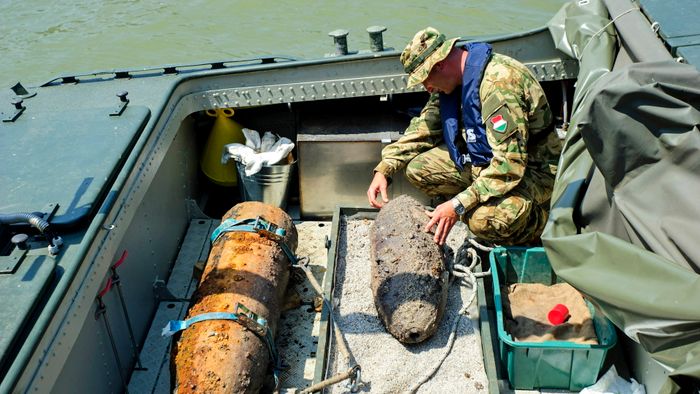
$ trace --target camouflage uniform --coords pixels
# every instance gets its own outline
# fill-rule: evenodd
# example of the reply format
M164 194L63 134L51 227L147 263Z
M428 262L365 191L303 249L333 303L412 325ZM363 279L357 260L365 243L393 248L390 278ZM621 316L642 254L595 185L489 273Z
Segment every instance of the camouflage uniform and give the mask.
M508 245L536 242L546 223L551 193L562 143L551 126L552 114L541 86L524 65L504 55L494 54L485 69L479 92L482 106L481 113L493 157L488 165L483 167L467 166L461 173L450 157L443 140L439 104L439 94L432 94L420 115L412 120L403 137L382 149L382 160L375 170L389 177L405 167L407 178L419 189L431 196L456 197L467 210L462 218L475 236L485 240ZM491 121L500 114L507 124L505 130L497 131ZM463 127L460 134L465 137Z

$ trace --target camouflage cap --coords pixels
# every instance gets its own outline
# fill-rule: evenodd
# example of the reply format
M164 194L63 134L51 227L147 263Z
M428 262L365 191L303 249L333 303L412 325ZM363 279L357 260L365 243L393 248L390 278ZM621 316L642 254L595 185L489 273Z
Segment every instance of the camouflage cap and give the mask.
M446 40L445 35L440 33L434 28L428 27L416 33L412 40L403 51L400 58L404 68L405 72L409 74L407 86L409 88L423 82L428 76L433 66L446 58L458 38Z

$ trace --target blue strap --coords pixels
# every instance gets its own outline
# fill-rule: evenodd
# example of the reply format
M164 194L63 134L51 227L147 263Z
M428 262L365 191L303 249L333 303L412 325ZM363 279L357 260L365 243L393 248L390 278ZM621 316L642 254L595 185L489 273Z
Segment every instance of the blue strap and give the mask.
M232 219L226 219L212 232L211 240L213 245L218 240L223 233L230 232L252 232L267 236L274 241L278 243L292 265L296 265L297 261L296 257L289 247L284 243L282 239L286 234L287 231L259 216L254 219L247 219L239 221Z
M484 43L469 43L466 47L469 53L465 65L461 89L456 89L449 94L440 93L440 112L443 130L443 138L447 146L450 157L460 171L464 170L464 165L487 166L493 156L491 148L487 141L486 130L481 118L481 104L479 94L479 90L485 68L491 57L491 45ZM466 153L457 140L462 138L459 126L460 112L466 136Z
M235 313L221 312L211 312L198 315L186 320L170 320L162 330L162 336L168 337L178 332L186 329L192 325L199 322L209 320L232 320L246 327L242 322L241 317L247 317L255 322L265 332L262 336L259 331L254 329L250 330L265 343L268 350L273 368L273 374L275 381L275 387L279 388L279 377L282 370L281 360L275 346L274 339L265 319L259 317L241 304L237 304ZM244 312L238 313L239 306Z
M481 105L479 91L485 69L491 58L492 47L488 43L475 42L467 44L468 55L463 76L462 101L462 117L466 133L467 150L472 165L479 167L487 166L493 157L492 149L487 139L486 128L482 120Z
M461 96L458 88L450 94L440 93L440 97L439 102L443 133L443 139L447 147L450 157L460 171L463 171L466 164L471 162L471 158L458 147L458 138L460 138L459 122L458 120L460 115L459 111L461 104Z
M267 330L265 338L265 342L266 342L272 364L273 374L275 382L275 390L279 389L280 375L283 370L281 359L276 349L272 335L270 330Z
M218 312L211 312L198 315L186 320L170 320L163 329L161 335L167 337L171 336L178 332L186 329L193 324L203 321L210 320L229 320L238 321L238 315L234 313Z
M232 219L226 219L216 228L212 234L211 239L212 243L215 243L222 234L226 232L266 232L271 233L279 237L284 237L286 234L286 230L266 221L264 218L259 216L253 220L252 218L239 221Z

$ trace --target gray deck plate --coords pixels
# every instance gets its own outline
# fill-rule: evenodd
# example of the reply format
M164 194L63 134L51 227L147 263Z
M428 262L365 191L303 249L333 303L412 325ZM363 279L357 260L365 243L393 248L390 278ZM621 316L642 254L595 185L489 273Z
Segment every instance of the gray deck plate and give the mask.
M282 392L295 392L295 388L302 389L312 384L317 360L316 355L321 322L321 313L313 310L313 301L316 294L306 278L300 271L294 274L298 278L290 285L301 296L302 304L301 308L291 309L283 312L280 321L276 341L279 352L284 362L289 367L282 373L281 382ZM308 221L296 225L299 236L299 246L296 252L297 256L308 256L310 260L310 267L318 283L322 283L326 270L328 252L325 246L326 237L330 237L331 229L331 222L318 222Z
M140 354L142 365L146 370L135 370L132 375L128 387L130 393L170 393L169 353L170 347L170 338L161 336L161 329L171 320L179 320L185 317L189 302L161 302L155 315L144 345ZM190 298L196 287L196 282L191 278L196 261L206 260L209 252L209 237L218 224L219 220L208 220L196 219L191 222L166 287L177 298Z

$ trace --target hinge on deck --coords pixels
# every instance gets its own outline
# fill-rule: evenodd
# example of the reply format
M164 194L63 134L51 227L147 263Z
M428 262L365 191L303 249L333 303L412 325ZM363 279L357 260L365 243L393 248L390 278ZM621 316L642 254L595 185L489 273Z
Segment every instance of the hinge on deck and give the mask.
M20 98L15 98L11 103L14 107L13 113L1 113L3 122L14 122L22 113L27 108L23 104L23 100Z
M120 102L117 106L114 111L110 113L110 116L120 116L123 112L127 106L129 102L129 99L127 98L128 92L126 91L122 91L116 94L118 98L119 96Z
M15 107L13 113L0 113L0 117L2 118L3 122L14 122L22 113L26 108L23 104L24 100L34 97L37 94L36 91L28 91L19 81L15 85L10 88L15 95L15 97L12 101L11 104Z
M0 256L0 274L13 274L17 269L27 253L27 248L14 247L10 255L6 256ZM17 243L17 236L14 236L12 241ZM17 234L22 235L26 236L26 234Z

